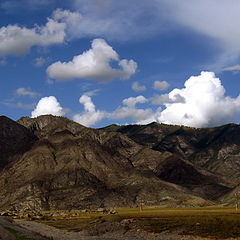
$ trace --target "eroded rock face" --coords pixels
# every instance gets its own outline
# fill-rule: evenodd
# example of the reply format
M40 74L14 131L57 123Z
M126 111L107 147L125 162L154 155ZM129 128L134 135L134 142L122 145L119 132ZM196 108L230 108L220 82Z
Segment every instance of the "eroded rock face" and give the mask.
M218 133L218 129L213 130L182 128L178 126L169 126L155 123L144 126L131 126L125 127L113 126L104 130L99 130L87 128L65 118L48 115L35 118L22 118L17 122L1 117L4 124L0 124L0 134L2 138L0 151L7 153L1 157L4 167L0 172L0 186L2 193L0 197L0 208L20 210L65 209L79 209L131 206L142 204L151 205L169 205L174 206L182 204L188 200L205 204L217 200L232 189L238 176L234 177L234 181L227 182L218 167L215 172L208 171L214 169L210 165L212 156L218 151L216 163L224 158L228 165L232 166L230 158L226 159L226 155L236 154L238 148L237 137L228 143L224 137L221 141L222 135ZM205 150L209 152L209 158L198 159Z

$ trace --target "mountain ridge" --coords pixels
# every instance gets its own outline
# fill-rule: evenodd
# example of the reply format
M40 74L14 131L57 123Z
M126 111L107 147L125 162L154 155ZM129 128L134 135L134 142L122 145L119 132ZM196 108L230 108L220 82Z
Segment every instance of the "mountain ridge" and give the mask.
M225 204L232 203L234 198L232 193L239 183L239 165L238 154L240 138L237 134L240 128L232 124L212 129L196 129L152 123L147 125L111 126L100 129L92 129L83 126L66 118L46 115L35 118L22 118L15 122L5 117L0 116L0 123L1 149L11 146L12 134L28 147L15 148L10 157L6 155L2 162L2 168L0 172L0 186L3 193L0 197L0 208L11 209L67 209L109 207L127 207L136 206L140 204L170 206L181 206L188 202L192 202L196 205ZM6 125L12 129L22 129L14 134L6 130ZM210 153L207 160L204 151ZM205 157L203 162L201 154ZM214 155L216 159L212 164ZM222 172L224 167L227 172ZM230 133L232 138L228 139ZM219 166L223 164L223 169Z

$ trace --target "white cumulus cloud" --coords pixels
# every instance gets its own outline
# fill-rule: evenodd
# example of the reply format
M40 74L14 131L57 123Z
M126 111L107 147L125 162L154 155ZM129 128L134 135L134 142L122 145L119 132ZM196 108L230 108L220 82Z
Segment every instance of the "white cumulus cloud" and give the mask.
M62 23L66 26L65 30L68 39L71 39L75 37L80 37L76 35L76 30L82 20L82 15L78 12L74 12L67 10L59 9L57 9L53 12L52 17L56 22Z
M169 99L174 99L174 95L184 99L184 102L173 102L165 103L166 109L163 110L160 117L157 119L161 122L168 124L184 125L194 127L210 127L225 124L233 121L235 116L240 113L240 95L236 98L232 98L225 95L225 90L221 83L220 79L216 78L215 74L212 72L203 72L198 76L193 76L188 79L185 83L185 88L181 89L176 89L172 90L169 94Z
M122 102L123 104L128 106L129 107L136 107L134 106L138 103L145 103L149 101L143 96L141 94L140 96L134 97L130 97L126 99L125 98Z
M57 97L51 96L47 97L43 97L38 103L36 107L32 112L32 113L31 117L36 117L41 115L45 115L49 114L57 116L64 116L66 112L66 110L64 110L56 98Z
M156 121L160 115L161 111L161 108L158 108L155 113L151 108L138 108L137 109L136 104L143 103L147 103L148 101L149 100L142 96L139 96L135 97L131 97L123 100L122 103L124 105L120 107L111 113L109 113L109 118L112 119L116 120L129 119L135 123L140 124L145 124L150 123Z
M138 84L140 83L136 81L132 83L132 90L136 91L134 92L138 92L145 91L146 90L146 86Z
M151 101L153 105L157 105L171 103L185 103L185 98L178 94L173 95L171 94L172 95L166 94L162 94L160 95L156 95L151 98Z
M156 90L161 91L165 90L169 87L169 83L165 81L154 81L153 88Z
M27 53L33 46L43 46L43 47L55 44L59 44L64 42L67 36L67 32L71 29L77 24L77 18L79 22L81 17L80 13L71 12L68 10L62 10L58 9L52 13L52 17L48 18L45 26L40 26L36 25L32 28L23 27L16 25L12 25L4 26L0 28L0 56L15 55L19 55Z
M130 121L133 123L141 124L145 124L150 123L157 120L161 112L161 108L158 108L155 112L150 108L137 108L136 105L137 104L145 103L149 101L145 97L141 96L127 98L122 101L123 106L118 107L118 108L111 112L102 111L97 109L90 96L86 94L84 94L80 97L79 102L84 106L84 110L81 114L76 114L73 116L73 120L83 125L88 127L93 126L98 123L104 119L112 120L116 121L117 120L121 120L125 119L126 121Z
M48 67L47 72L49 77L59 80L70 80L76 78L85 78L96 79L102 82L106 82L116 78L127 79L131 77L136 71L137 67L137 63L132 60L129 61L125 59L120 60L118 55L116 51L114 51L112 47L108 45L104 39L94 39L92 43L92 48L80 55L74 57L72 61L68 62L58 62L54 63ZM115 61L119 64L119 69L111 67L110 62Z
M85 94L80 97L79 102L84 106L84 110L83 112L79 114L75 114L73 117L73 120L87 127L93 126L94 125L99 122L104 118L106 117L106 112L98 110L96 110L96 108L93 102L92 101L91 97Z

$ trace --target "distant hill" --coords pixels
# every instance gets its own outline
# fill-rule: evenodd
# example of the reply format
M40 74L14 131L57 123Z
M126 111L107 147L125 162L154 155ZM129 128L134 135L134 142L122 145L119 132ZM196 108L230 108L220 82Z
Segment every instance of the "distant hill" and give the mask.
M192 206L218 204L234 204L234 191L239 188L240 178L240 125L231 124L220 127L208 129L198 129L154 123L146 125L135 125L123 126L113 125L100 129L87 128L66 118L46 115L35 118L21 118L16 122L4 116L0 116L0 186L1 190L0 199L0 208L11 209L66 209L110 207L129 207L143 204L147 205L178 206Z

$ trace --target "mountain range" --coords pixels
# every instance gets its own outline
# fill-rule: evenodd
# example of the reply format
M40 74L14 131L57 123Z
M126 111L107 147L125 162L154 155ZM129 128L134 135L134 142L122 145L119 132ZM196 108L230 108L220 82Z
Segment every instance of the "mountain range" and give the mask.
M144 125L112 125L99 129L92 129L83 126L66 118L49 115L45 115L34 118L23 117L16 122L4 116L0 116L0 208L14 210L90 209L120 207L134 207L139 205L176 207L181 206L202 206L218 204L229 205L235 204L235 193L240 190L240 126L236 124L230 124L218 127L201 129L155 123Z

